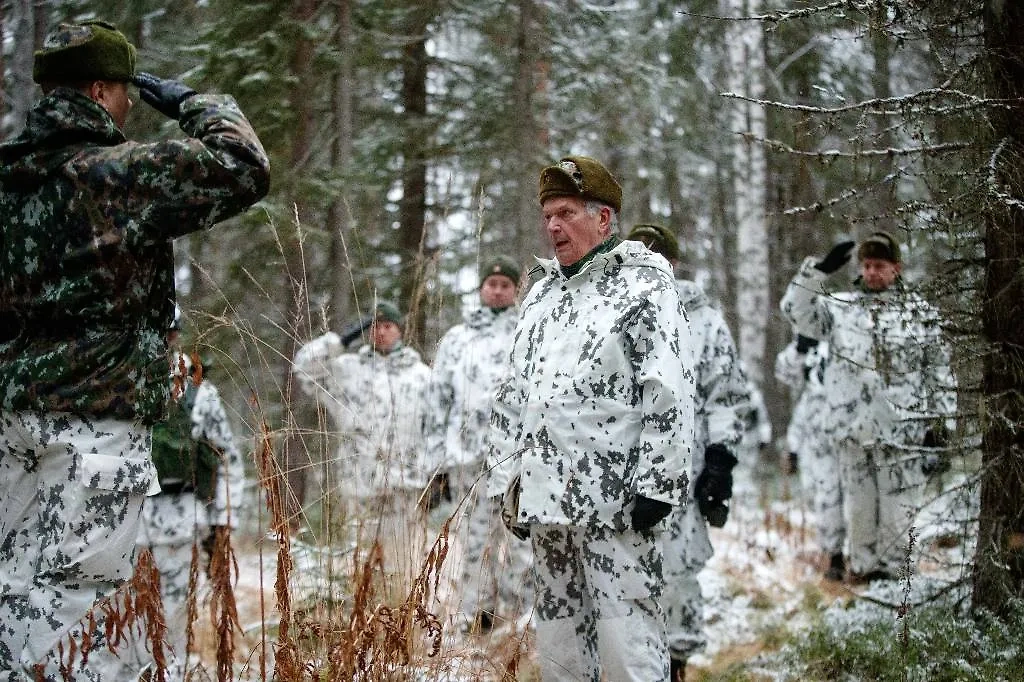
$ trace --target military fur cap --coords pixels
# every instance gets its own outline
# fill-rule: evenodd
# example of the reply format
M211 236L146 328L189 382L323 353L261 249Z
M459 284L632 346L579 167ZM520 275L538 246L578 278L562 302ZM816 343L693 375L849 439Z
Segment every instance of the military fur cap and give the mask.
M629 240L640 241L653 251L660 254L670 261L681 261L681 254L677 237L670 229L661 225L644 223L635 225L626 237Z
M505 255L497 255L483 263L480 270L480 287L488 277L494 275L502 275L508 278L518 285L521 274L521 268L518 262L514 259Z
M99 80L128 82L135 73L136 63L136 50L126 37L111 24L100 21L90 21L79 24L62 23L46 37L42 49L34 53L33 80L37 83L67 83Z
M386 320L394 323L400 325L402 317L398 307L393 303L386 301L381 301L377 303L374 313L374 318L379 319Z
M593 158L582 156L563 157L558 164L544 168L541 172L539 183L539 200L542 205L549 198L560 196L574 196L603 203L613 208L617 213L621 212L621 201L622 193L621 186L604 166Z
M862 260L865 258L874 258L886 260L895 263L901 263L901 250L899 242L888 232L880 231L872 234L860 244L857 254L858 260Z

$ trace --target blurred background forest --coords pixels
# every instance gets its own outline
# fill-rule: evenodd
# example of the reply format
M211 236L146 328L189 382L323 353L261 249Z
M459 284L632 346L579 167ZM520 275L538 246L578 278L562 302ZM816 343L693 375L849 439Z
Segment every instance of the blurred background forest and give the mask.
M186 341L213 359L215 376L244 435L256 432L262 418L281 438L278 452L298 499L323 444L315 416L296 403L290 360L300 343L363 315L377 298L395 300L408 315L406 339L430 361L436 342L476 298L478 262L499 251L526 263L547 253L536 196L539 169L569 153L602 159L624 185L622 232L637 222L663 222L681 237L684 274L702 284L725 312L751 377L761 388L779 437L789 419L789 396L773 377L774 358L792 336L776 305L803 256L825 253L837 240L889 229L903 242L908 279L943 309L955 350L963 413L959 442L982 453L986 466L978 475L983 504L980 547L1002 554L975 594L1020 593L1024 570L1021 514L1022 248L1021 96L1024 92L1024 17L1016 2L938 0L690 0L568 0L155 0L101 1L14 0L0 3L3 39L2 139L17 133L38 90L31 82L32 52L57 21L97 17L116 23L139 47L141 69L235 96L261 136L274 164L271 195L240 219L176 243ZM128 137L142 140L181 133L144 104L129 119Z

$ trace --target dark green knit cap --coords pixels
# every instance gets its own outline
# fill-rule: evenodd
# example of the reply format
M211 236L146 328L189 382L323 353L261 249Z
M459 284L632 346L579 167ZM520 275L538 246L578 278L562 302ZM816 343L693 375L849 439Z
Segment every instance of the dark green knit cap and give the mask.
M677 238L669 228L661 225L650 223L642 223L634 226L627 236L628 240L640 241L653 251L660 254L670 261L681 261L681 254Z
M872 234L860 244L857 255L858 261L868 258L875 258L889 261L893 263L901 263L901 250L899 242L888 232L880 231Z
M612 207L617 213L621 212L621 203L622 193L621 186L604 166L593 158L582 156L563 157L558 164L544 168L541 172L539 183L539 200L542 205L549 198L560 196L573 196L597 201Z
M34 53L33 80L37 83L68 83L99 80L128 82L136 72L136 50L126 37L111 24L103 21L88 21L80 24L62 23L46 37L42 49Z
M494 275L502 275L508 278L518 285L521 274L521 268L518 262L514 259L505 255L497 255L483 263L480 270L480 287L488 277Z
M402 316L397 306L391 302L385 301L381 301L377 303L374 314L375 319L381 319L393 322L396 324L401 325Z

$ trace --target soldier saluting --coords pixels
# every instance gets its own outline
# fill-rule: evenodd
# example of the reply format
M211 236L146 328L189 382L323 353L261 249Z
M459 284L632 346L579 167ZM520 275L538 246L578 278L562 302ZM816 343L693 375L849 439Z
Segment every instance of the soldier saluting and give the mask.
M81 646L83 622L95 625L87 666L93 679L105 678L104 608L95 608L132 575L134 548L143 496L158 490L150 454L150 425L161 418L168 394L166 331L173 315L172 240L238 214L267 194L270 163L253 129L230 96L198 94L183 83L136 72L136 48L110 23L60 24L35 55L33 76L45 95L30 110L24 132L0 147L0 477L0 677L60 680L55 650L74 638ZM132 107L128 86L134 81L144 101L178 122L186 138L145 144L128 141L121 130Z

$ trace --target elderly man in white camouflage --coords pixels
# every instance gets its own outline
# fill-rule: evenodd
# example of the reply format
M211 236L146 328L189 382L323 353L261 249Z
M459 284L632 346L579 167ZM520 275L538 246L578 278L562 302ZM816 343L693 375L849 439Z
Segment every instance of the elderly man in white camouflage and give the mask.
M500 520L500 496L488 497L486 463L491 399L500 379L505 375L519 311L515 305L521 270L517 261L501 254L484 262L480 270L479 306L465 314L463 323L450 329L440 340L432 369L424 426L425 440L429 465L437 471L431 486L431 502L438 503L442 493L464 514L457 528L462 546L459 588L461 607L474 631L484 632L492 628L499 606L506 610L504 617L514 620L526 604L532 604L531 555L528 545L508 542L508 532Z
M173 314L172 240L240 213L265 195L269 187L269 162L257 136L231 96L198 94L183 83L136 72L135 49L117 29L103 22L60 25L35 55L33 76L45 95L30 111L24 132L0 148L0 356L0 679L63 679L57 652L62 648L69 675L101 680L107 652L106 612L120 586L132 576L135 543L144 494L158 490L150 454L150 425L162 417L167 398L166 330ZM129 81L138 86L142 99L179 124L184 136L149 144L127 141L122 130L130 109ZM86 639L93 645L84 664L82 647Z
M303 390L326 406L342 440L329 472L328 491L346 504L355 499L359 504L349 505L350 518L370 532L361 539L381 541L385 554L386 570L396 577L395 588L417 568L425 536L425 525L416 505L427 481L422 448L422 418L430 370L417 351L402 342L401 312L392 302L379 301L368 321L369 343L352 352L345 352L341 338L331 331L300 347L293 365Z
M832 433L840 421L830 411L823 381L828 354L828 344L798 334L796 339L785 347L776 358L775 377L788 386L797 398L786 433L787 452L791 466L796 468L804 496L812 513L819 547L829 562L823 577L831 581L841 581L845 576L845 563L843 551L845 536L845 524L843 520L843 497L838 454Z
M666 612L672 682L682 682L687 659L705 648L707 640L704 630L703 607L704 602L697 576L713 554L707 525L724 526L732 493L732 470L737 462L735 454L740 443L744 416L751 408L747 379L741 370L733 337L721 312L715 308L701 287L692 281L677 278L676 287L689 320L693 341L696 400L695 445L690 467L696 482L691 488L689 503L675 511L670 518L670 531L665 540L665 593L661 603ZM668 260L673 269L678 266L681 256L677 238L668 227L656 224L638 224L629 232L627 239L641 242Z
M492 420L492 491L504 487L503 514L515 534L532 539L537 586L536 627L543 680L645 681L668 679L669 671L664 615L659 603L663 586L660 524L686 497L694 415L693 368L683 366L692 339L667 261L635 242L621 242L614 234L621 203L621 188L604 166L589 157L573 156L541 171L539 196L545 228L556 258L540 261L539 277L524 301L511 353L511 372L496 392Z
M950 356L936 309L916 293L908 290L901 278L901 247L892 235L878 231L863 241L857 250L860 273L857 290L830 294L824 287L826 278L846 264L855 245L849 241L836 246L821 260L807 258L787 289L780 306L798 334L828 342L829 357L824 372L824 389L837 425L834 434L843 489L849 577L856 582L895 577L907 559L910 527L926 477L938 465L955 421L956 387L950 364Z

